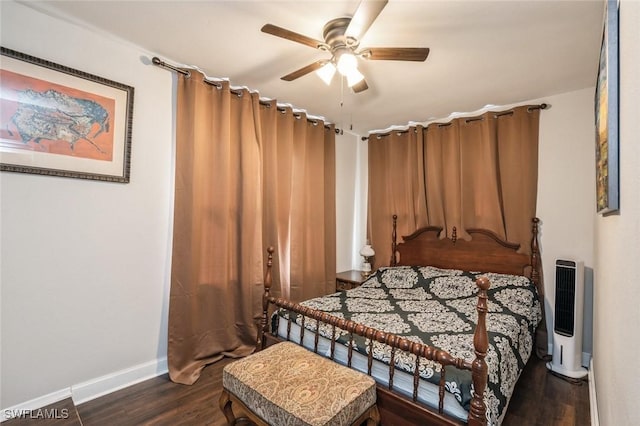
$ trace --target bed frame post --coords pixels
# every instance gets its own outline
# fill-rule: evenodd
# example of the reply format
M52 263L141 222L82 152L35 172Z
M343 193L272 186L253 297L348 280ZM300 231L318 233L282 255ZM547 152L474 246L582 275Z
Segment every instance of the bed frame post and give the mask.
M532 269L531 274L531 279L538 290L540 290L539 285L540 276L539 273L539 267L538 267L540 252L539 254L538 235L538 230L539 218L536 217L532 218L532 228L531 253L531 265Z
M396 266L397 264L396 249L397 251L397 220L398 216L395 214L393 215L392 230L392 240L391 253L390 266Z
M474 389L473 396L470 405L468 420L468 426L482 426L486 425L486 407L484 401L484 395L487 384L488 376L488 368L485 359L488 348L488 336L486 327L487 301L487 291L490 286L489 278L481 277L475 281L479 289L477 308L478 316L478 320L474 335L474 348L476 356L472 364L472 377Z
M256 346L257 351L264 349L266 344L265 335L269 331L268 322L268 311L270 294L270 290L272 283L272 271L274 247L270 246L267 250L268 254L267 264L263 287L264 285L264 292L262 298L262 305L263 309L262 316L260 321Z

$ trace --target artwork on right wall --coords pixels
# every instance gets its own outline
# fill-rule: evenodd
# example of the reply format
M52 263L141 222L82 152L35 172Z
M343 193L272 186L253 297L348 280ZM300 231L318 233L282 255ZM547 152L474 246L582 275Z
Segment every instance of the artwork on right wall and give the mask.
M618 0L606 0L602 41L595 97L596 149L596 188L597 212L603 214L610 214L619 210L619 144L618 77L619 63Z

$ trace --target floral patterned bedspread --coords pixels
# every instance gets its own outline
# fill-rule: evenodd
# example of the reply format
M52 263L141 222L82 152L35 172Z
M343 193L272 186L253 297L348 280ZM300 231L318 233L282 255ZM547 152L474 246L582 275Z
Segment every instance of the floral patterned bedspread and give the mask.
M474 358L473 333L477 319L476 307L478 290L474 280L481 275L489 278L487 326L489 337L489 346L486 358L488 369L488 385L485 396L489 424L500 424L506 407L516 382L532 351L535 329L541 318L541 311L536 287L527 277L499 274L446 270L433 267L402 267L381 268L358 288L306 301L301 304L384 331L445 350L453 356L463 358L471 362ZM452 393L464 408L468 411L473 389L470 372L449 366L445 372L446 390ZM439 384L441 365L422 359L419 368L421 377L435 384ZM396 368L412 374L415 368L415 356L398 350L395 355ZM375 342L373 346L373 358L389 364L391 351L389 346ZM354 342L359 353L367 355L369 349L368 340L355 335ZM320 334L331 339L332 326L321 325ZM306 320L304 328L316 331L316 320ZM346 332L340 331L339 343L347 344L349 338ZM301 324L301 316L293 313L296 323ZM280 311L279 315L288 317L288 312Z

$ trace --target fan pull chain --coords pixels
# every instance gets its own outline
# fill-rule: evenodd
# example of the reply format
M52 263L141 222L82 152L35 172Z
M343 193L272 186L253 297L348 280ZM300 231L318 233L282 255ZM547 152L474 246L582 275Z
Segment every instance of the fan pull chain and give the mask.
M345 78L342 76L340 76L341 87L340 98L340 133L338 134L342 135L343 133L344 124L343 122L344 116L344 112L343 108L344 104L344 82Z

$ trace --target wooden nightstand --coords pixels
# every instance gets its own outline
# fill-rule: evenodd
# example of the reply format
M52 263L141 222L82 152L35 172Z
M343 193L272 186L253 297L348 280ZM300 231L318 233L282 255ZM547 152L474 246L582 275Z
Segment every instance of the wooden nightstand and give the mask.
M337 273L336 278L336 291L348 290L360 286L367 278L363 277L362 271L356 270L352 270L348 271Z

